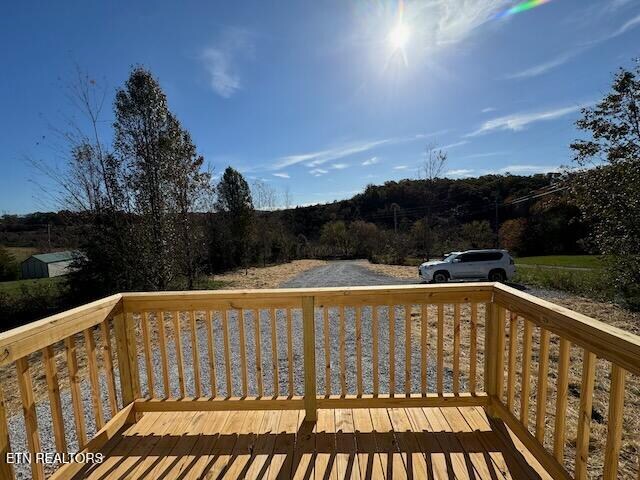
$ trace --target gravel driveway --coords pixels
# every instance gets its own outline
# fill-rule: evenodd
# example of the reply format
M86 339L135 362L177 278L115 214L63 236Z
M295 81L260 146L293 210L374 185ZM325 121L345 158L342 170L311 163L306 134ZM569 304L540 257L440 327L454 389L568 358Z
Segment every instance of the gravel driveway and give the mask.
M394 278L368 270L360 261L337 261L304 272L280 286L289 288L312 287L384 285L410 284L416 282ZM268 310L261 310L260 315L262 375L265 395L272 395L274 379L272 360L271 320ZM356 393L356 350L355 313L354 308L345 308L345 349L347 393ZM256 375L256 321L254 311L246 310L244 323L249 395L256 395L258 391ZM302 328L301 311L293 310L292 318L294 394L301 395L304 391ZM379 308L379 373L381 394L389 391L389 333L388 308ZM396 392L405 392L405 324L403 307L395 307L395 350ZM363 307L362 312L362 358L363 388L365 393L372 392L372 364L371 307ZM339 314L338 308L329 308L330 329L329 334L331 357L331 385L333 395L341 392L340 373ZM277 310L277 339L279 383L279 393L285 395L289 392L286 326L286 311ZM241 372L238 311L229 314L229 327L232 363L232 394L241 395ZM325 393L325 373L324 326L322 311L316 310L316 344L317 386L319 394ZM216 315L214 320L217 384L218 395L227 395L225 376L224 353L220 316ZM39 403L36 408L43 451L55 451L48 403ZM202 322L198 322L198 345L200 353L200 369L203 382L203 395L211 395L211 390L208 385L209 367L207 356L207 332ZM189 332L183 331L182 335L185 385L188 395L194 395L194 384L192 347ZM27 451L23 416L19 414L9 418L9 428L13 451ZM169 373L172 383L170 390L173 396L179 396L177 363L173 332L168 325L169 338L167 342ZM73 424L72 407L68 391L61 391L69 451L77 450ZM412 361L411 380L413 393L420 390L420 353L418 349L418 340L414 335L411 357ZM89 384L84 380L81 385L89 439L95 433L95 421L91 406ZM157 396L163 396L162 365L158 348L153 348L152 362L156 381L155 390ZM430 354L428 378L430 392L435 390L435 360ZM139 361L142 392L148 394L145 363L141 354ZM17 478L30 478L30 470L25 464L16 468ZM451 384L451 373L448 369L445 373L445 389ZM413 318L413 332L419 332L419 318ZM101 377L102 391L106 391L105 380ZM183 316L183 329L188 324ZM464 378L460 386L464 389Z
M304 287L327 287L350 286L392 285L403 284L410 284L417 283L417 276L415 281L399 279L395 278L375 272L363 266L363 261L335 261L323 266L314 268L304 272L293 279L280 285L280 287L291 287L295 288Z

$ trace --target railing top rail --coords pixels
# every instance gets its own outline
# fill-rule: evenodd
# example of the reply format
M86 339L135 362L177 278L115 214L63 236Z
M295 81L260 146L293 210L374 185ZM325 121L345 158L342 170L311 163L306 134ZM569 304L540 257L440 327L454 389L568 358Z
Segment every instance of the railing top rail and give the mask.
M16 360L98 324L110 316L117 314L122 308L122 295L116 294L45 318L4 332L0 333L0 367L9 364Z
M613 326L505 285L495 283L494 301L499 304L557 335L585 348L600 357L610 361L631 372L640 375L640 336Z
M469 283L450 285L406 285L342 287L228 290L172 292L147 292L123 293L125 310L130 311L192 309L246 308L271 307L301 308L302 297L316 296L316 306L333 305L384 304L396 301L410 303L478 301L490 301L493 289L492 283L484 283Z
M123 299L134 299L142 297L150 297L170 299L179 298L201 298L206 297L239 298L250 296L256 296L261 298L272 297L312 296L316 295L329 296L341 296L376 293L383 294L412 293L418 291L428 291L437 290L453 292L486 291L493 291L493 284L486 282L470 282L455 284L429 284L364 286L299 288L253 289L223 290L168 291L156 292L130 292L122 293Z

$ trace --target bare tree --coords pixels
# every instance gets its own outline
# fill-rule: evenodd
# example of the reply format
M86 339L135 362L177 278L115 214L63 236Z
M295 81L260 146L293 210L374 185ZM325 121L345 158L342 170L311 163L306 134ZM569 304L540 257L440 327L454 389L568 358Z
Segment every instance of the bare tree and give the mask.
M426 147L424 164L423 165L423 169L424 179L431 182L438 178L440 178L446 165L448 156L447 152L437 148L435 145L431 144Z
M427 211L422 225L423 233L423 243L425 250L426 259L429 260L435 239L432 233L433 227L432 208L435 200L434 189L434 184L437 179L440 178L445 168L448 156L446 152L432 144L426 146L425 157L423 168L424 179L426 182L426 192Z

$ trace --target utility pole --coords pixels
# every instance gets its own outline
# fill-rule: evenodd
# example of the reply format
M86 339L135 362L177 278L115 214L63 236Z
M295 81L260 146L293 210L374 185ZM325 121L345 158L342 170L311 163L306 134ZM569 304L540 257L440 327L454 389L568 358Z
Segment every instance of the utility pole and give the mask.
M393 210L394 226L394 234L397 235L397 209L400 207L395 203L393 204L392 205Z
M495 248L499 248L499 209L498 198L498 194L496 191L495 200Z
M51 240L51 223L49 223L47 224L48 240L48 251L50 252L52 251Z

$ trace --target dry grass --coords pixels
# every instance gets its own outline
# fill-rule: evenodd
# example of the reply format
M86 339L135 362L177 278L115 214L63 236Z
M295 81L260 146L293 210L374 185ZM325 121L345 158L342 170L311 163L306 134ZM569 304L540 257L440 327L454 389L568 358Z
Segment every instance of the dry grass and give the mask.
M242 269L218 275L211 278L217 281L228 282L230 285L224 288L237 289L276 288L283 283L303 272L310 269L327 264L327 262L322 260L296 260L289 263L263 267L251 267L246 270Z
M388 265L384 264L375 264L367 262L363 262L363 266L375 272L396 278L403 279L410 279L418 281L417 266Z

